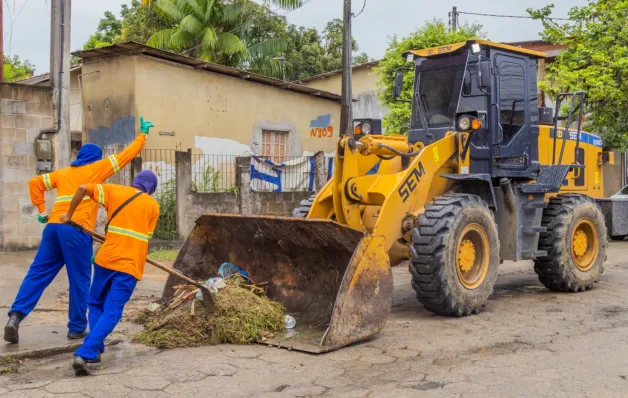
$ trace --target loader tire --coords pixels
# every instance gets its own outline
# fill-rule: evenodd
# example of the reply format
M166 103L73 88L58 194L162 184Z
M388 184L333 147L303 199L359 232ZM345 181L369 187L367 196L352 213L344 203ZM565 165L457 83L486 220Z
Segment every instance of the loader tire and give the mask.
M542 225L547 228L547 232L541 233L539 241L539 250L546 251L547 255L536 259L534 268L542 284L551 290L567 292L577 292L590 289L599 281L599 277L603 270L603 264L606 259L606 251L608 244L604 217L599 207L592 198L584 195L572 194L565 194L550 199L549 206L544 210Z
M497 229L493 216L486 203L479 196L464 194L454 194L436 198L425 207L425 213L419 216L419 227L412 230L412 238L410 271L412 275L412 285L420 302L430 311L440 315L461 317L477 313L485 304L492 292L498 273L500 246Z
M627 235L617 235L613 236L610 236L611 240L616 241L621 241L625 240L626 236Z
M307 199L305 199L300 202L300 206L294 209L293 210L292 215L293 217L302 218L306 218L311 208L316 197L315 193Z

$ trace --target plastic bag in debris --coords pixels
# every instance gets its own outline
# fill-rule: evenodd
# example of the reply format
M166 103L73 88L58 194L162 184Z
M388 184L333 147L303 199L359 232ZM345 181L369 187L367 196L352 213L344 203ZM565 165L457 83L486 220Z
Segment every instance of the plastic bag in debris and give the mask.
M239 274L249 283L250 283L249 275L247 271L241 269L235 265L231 263L225 262L219 268L218 272L220 276L224 279L226 279L234 275Z
M219 277L215 277L207 280L204 284L204 286L208 288L208 290L212 293L216 293L220 290L226 287L226 283L224 282L223 278ZM199 290L196 295L196 299L202 300L202 292Z

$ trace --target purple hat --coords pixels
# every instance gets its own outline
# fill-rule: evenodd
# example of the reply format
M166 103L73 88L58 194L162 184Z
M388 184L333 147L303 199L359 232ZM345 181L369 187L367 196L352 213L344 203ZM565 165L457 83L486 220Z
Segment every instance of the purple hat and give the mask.
M156 175L152 171L148 170L144 170L139 173L135 178L132 184L132 186L150 195L154 193L156 189L158 184L158 180Z

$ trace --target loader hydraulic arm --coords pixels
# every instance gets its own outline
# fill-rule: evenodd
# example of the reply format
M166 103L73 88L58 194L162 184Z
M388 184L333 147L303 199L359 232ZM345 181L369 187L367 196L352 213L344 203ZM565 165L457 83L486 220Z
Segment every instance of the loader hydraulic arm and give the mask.
M451 182L439 176L453 171L452 161L457 150L457 142L455 133L450 133L444 138L426 147L419 143L410 146L405 137L399 136L380 137L366 136L357 141L353 141L349 138L342 138L338 144L344 149L344 156L337 157L332 187L334 208L337 221L350 227L385 238L387 250L407 232L402 229L403 220L408 214L417 215L432 198L443 194L451 187ZM405 169L401 167L399 152L412 156L410 163ZM394 162L397 166L383 171L381 164ZM380 169L375 173L365 172L374 169L372 165L380 162ZM382 160L376 156L395 156L394 160ZM376 218L375 223L371 222L365 217Z

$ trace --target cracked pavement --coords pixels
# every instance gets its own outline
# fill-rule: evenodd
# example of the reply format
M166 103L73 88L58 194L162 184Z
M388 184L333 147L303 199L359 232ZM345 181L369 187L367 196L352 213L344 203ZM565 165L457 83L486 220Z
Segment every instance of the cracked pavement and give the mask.
M610 244L604 275L592 291L574 294L550 292L538 282L530 262L503 263L495 290L484 311L478 315L464 318L445 318L432 315L419 305L411 288L407 266L394 268L395 293L392 313L384 330L372 339L334 352L317 356L259 345L241 346L226 345L183 349L161 350L125 343L109 348L91 377L75 378L71 369L71 354L24 362L18 374L0 376L0 397L190 397L330 397L628 397L628 242Z

